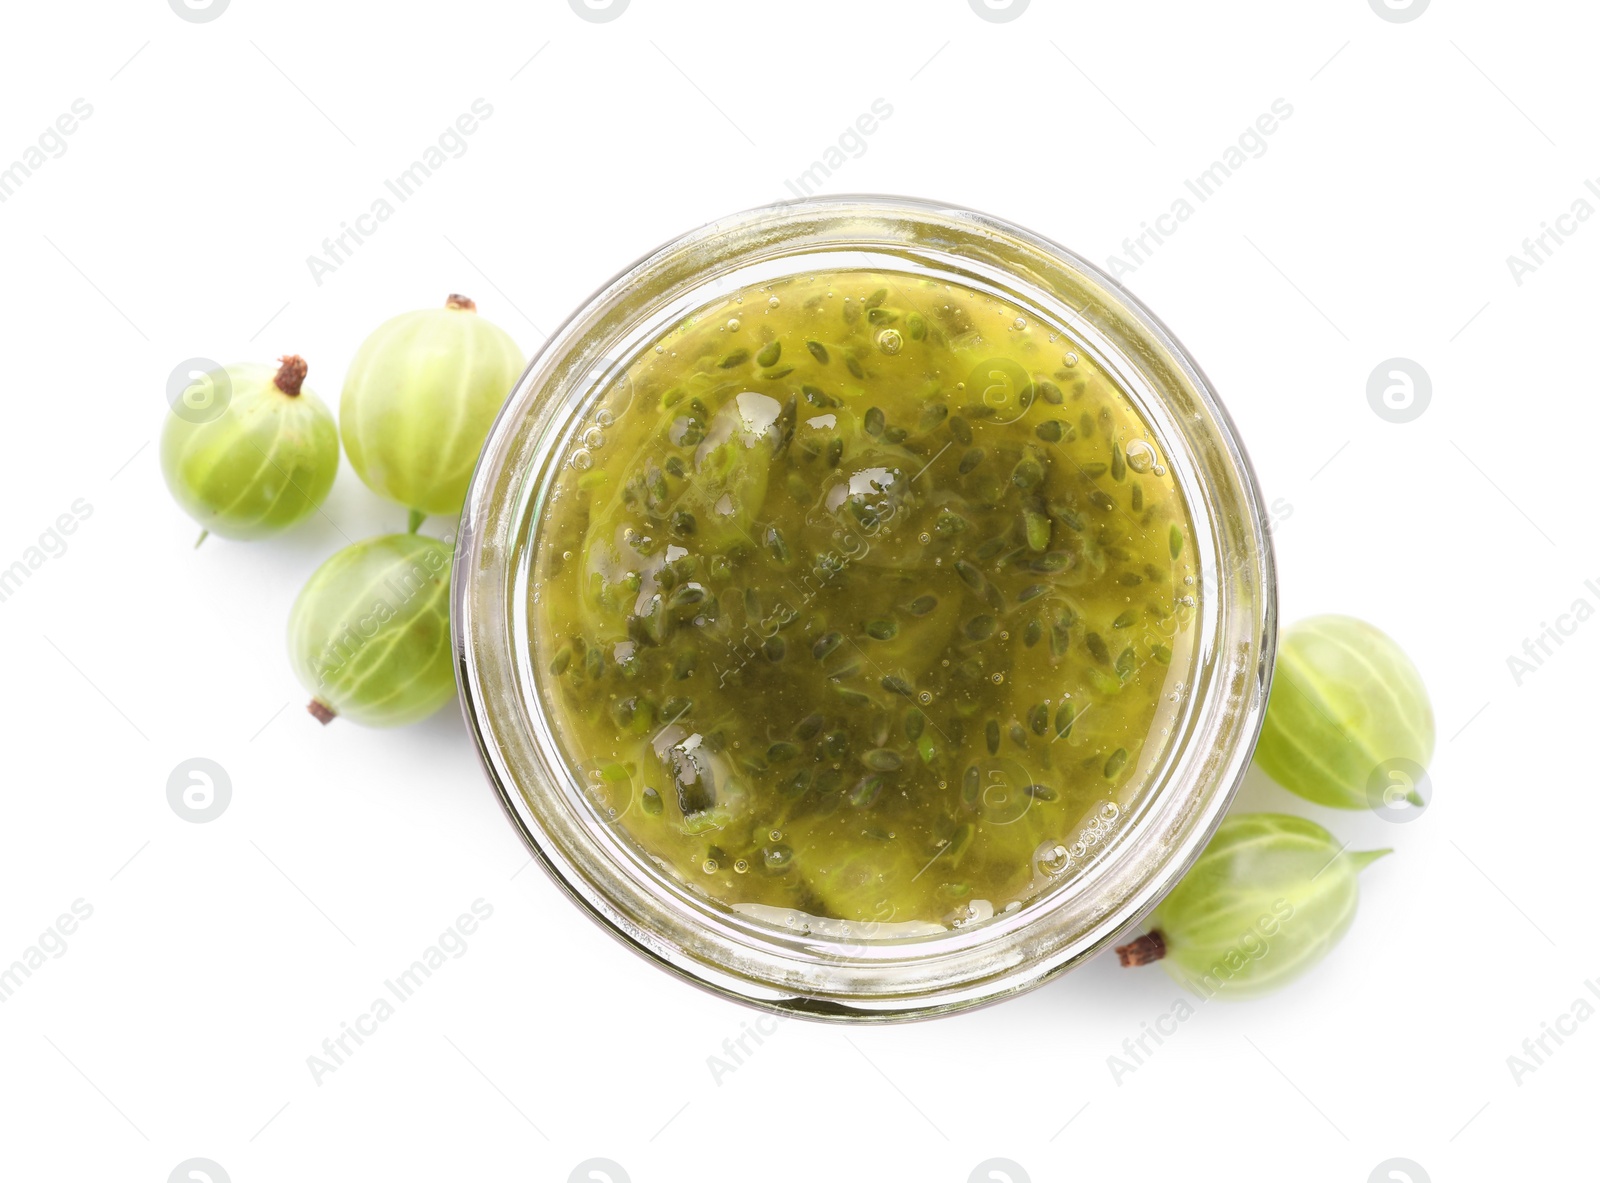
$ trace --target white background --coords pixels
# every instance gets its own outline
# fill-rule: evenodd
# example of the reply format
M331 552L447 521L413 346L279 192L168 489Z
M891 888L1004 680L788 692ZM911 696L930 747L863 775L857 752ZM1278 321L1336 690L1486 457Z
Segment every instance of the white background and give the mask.
M965 0L745 4L639 0L609 24L581 20L564 0L443 4L239 0L206 24L142 2L7 5L0 93L0 167L82 98L94 113L1 207L0 567L17 559L80 497L93 514L1 609L6 815L0 829L0 963L10 963L80 897L94 914L0 1009L0 1177L162 1182L182 1159L214 1159L234 1179L564 1179L584 1159L610 1158L633 1180L965 1180L981 1160L1006 1157L1036 1182L1082 1178L1365 1181L1380 1161L1404 1155L1438 1181L1590 1174L1600 1021L1590 1021L1518 1085L1506 1061L1600 977L1594 918L1594 623L1517 686L1506 659L1600 578L1592 527L1597 218L1518 285L1504 261L1599 178L1591 6L1437 2L1413 22L1384 21L1366 2L1071 4L1037 0L1015 21L980 20ZM404 512L370 495L346 465L323 517L269 543L191 545L197 529L167 498L155 454L168 374L183 359L309 358L309 386L335 405L347 358L385 317L465 291L529 351L598 284L659 242L717 215L775 199L880 96L894 112L824 187L937 197L1004 215L1104 262L1281 97L1294 115L1125 282L1173 328L1223 392L1271 499L1291 508L1277 531L1284 619L1337 610L1368 617L1403 642L1430 681L1438 723L1434 805L1412 825L1316 809L1253 777L1241 805L1309 813L1358 847L1397 847L1363 876L1363 909L1350 936L1313 975L1263 1002L1207 1004L1120 1084L1106 1061L1180 997L1161 969L1121 970L1107 957L1004 1006L936 1023L860 1031L789 1022L719 1085L707 1061L757 1016L654 970L593 926L528 861L481 774L456 711L396 733L310 720L282 649L287 610L304 577L348 538L403 528ZM479 897L495 910L470 943L339 1070L315 1084L305 1061ZM320 286L305 263L479 97L494 109L469 144ZM234 795L220 819L192 825L168 808L167 775L195 755L222 763ZM1397 355L1431 374L1433 402L1413 423L1387 423L1367 405L1367 375Z

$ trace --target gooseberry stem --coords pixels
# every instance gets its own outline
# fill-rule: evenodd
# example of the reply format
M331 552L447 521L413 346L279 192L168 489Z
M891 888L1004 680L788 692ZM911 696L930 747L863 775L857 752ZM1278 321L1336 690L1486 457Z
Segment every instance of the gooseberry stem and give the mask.
M301 392L303 382L308 372L308 366L304 359L297 355L286 355L280 358L281 367L274 379L275 384L280 391L291 397L297 397Z
M476 311L476 304L471 298L457 294L452 294L447 297L446 308L467 311Z
M1116 951L1121 967L1136 967L1145 965L1164 958L1166 954L1166 943L1159 930L1154 930L1126 945L1117 947Z
M325 726L336 717L336 712L319 700L314 699L308 704L307 709L310 714Z
M408 532L413 534L417 533L421 525L428 515L423 511L414 508L409 511Z
M209 535L209 530L202 530L194 545L194 549L198 549L201 544L206 540Z

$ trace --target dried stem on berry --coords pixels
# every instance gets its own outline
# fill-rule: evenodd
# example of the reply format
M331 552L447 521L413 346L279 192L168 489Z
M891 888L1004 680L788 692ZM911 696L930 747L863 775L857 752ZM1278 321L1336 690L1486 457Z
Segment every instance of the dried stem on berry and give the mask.
M1159 931L1153 931L1124 946L1116 947L1120 963L1124 967L1133 967L1142 966L1164 958L1166 954L1166 943Z
M308 372L308 366L305 360L297 355L286 355L280 358L281 367L273 381L278 389L288 396L295 397L301 393L301 389Z

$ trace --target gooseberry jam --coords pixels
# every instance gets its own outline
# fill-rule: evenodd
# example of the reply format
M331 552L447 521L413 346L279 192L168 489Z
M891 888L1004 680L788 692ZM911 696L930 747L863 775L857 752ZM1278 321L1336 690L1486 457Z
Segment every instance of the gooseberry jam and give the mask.
M696 310L627 359L572 434L537 527L529 609L545 710L595 809L653 861L695 892L760 918L813 917L883 926L875 932L925 932L989 917L1073 876L1097 841L1140 804L1193 663L1196 575L1190 515L1156 436L1127 396L1072 336L998 297L943 279L843 268L743 287Z

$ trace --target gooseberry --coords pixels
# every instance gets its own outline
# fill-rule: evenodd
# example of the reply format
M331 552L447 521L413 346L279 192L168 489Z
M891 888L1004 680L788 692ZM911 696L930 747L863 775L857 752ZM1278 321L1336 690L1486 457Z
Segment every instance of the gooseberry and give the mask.
M524 356L510 335L478 315L473 300L453 294L443 307L401 314L382 325L360 345L347 374L340 406L341 433L346 451L361 480L377 493L412 509L412 531L427 514L457 514L487 433L523 368Z
M337 715L374 727L398 726L419 720L435 712L456 694L449 622L450 545L417 534L395 534L359 542L334 553L311 577L292 606L288 632L290 658L297 677L314 696L307 710L325 724Z
M1350 809L1381 805L1397 777L1413 804L1423 804L1412 782L1419 778L1434 750L1434 721L1426 688L1417 669L1390 637L1364 621L1344 616L1318 616L1297 623L1281 637L1267 714L1254 758L1264 772L1287 789L1317 804Z
M1226 818L1194 866L1150 916L1147 934L1117 950L1124 967L1160 960L1175 978L1202 996L1245 997L1274 990L1314 966L1338 943L1350 926L1358 904L1358 872L1390 851L1347 852L1327 830L1311 821L1283 814L1249 813Z
M193 387L206 390L210 404L204 408L187 404L170 412L161 438L161 466L173 498L203 526L200 542L211 532L231 539L253 539L275 533L311 514L326 499L337 473L340 440L333 418L325 404L303 383L309 367L299 356L284 356L277 367L257 364L230 365L197 378Z

